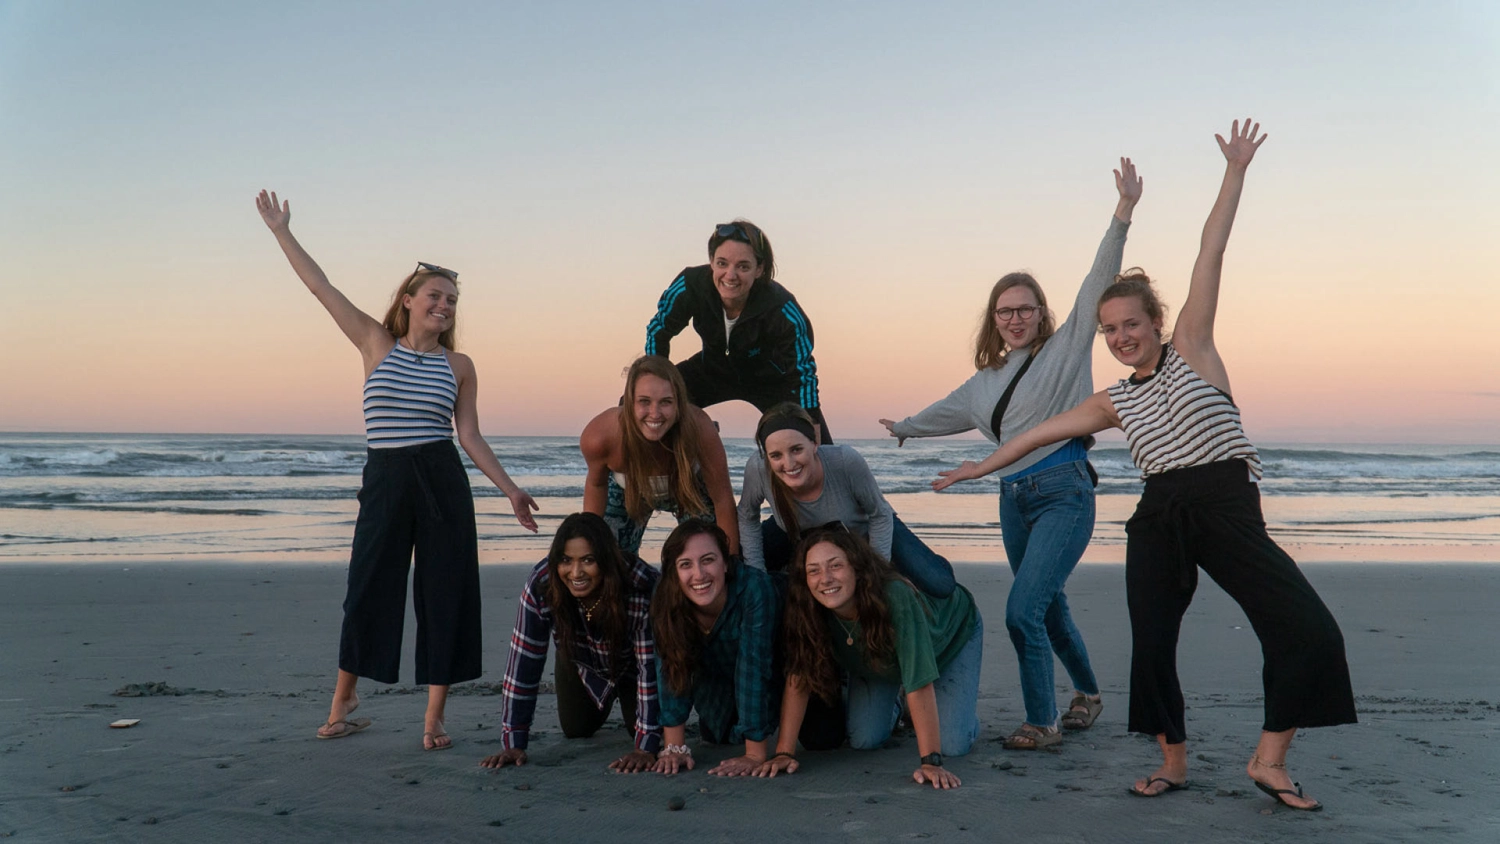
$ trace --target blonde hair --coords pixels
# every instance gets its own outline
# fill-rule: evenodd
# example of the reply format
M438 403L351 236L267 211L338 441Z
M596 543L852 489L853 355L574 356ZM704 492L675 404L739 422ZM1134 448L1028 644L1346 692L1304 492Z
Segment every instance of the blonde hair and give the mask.
M656 507L651 495L652 450L659 445L669 450L673 457L668 487L679 510L687 515L707 516L710 505L699 491L694 470L701 464L700 427L689 402L686 385L677 368L665 356L643 355L635 360L627 372L626 384L619 420L626 483L624 491L627 511L634 521L646 521ZM653 375L668 382L671 386L677 409L677 421L658 443L646 439L639 429L634 413L637 381L644 375Z
M1012 272L999 279L992 288L976 341L974 363L977 370L1001 368L1007 363L1009 351L993 317L998 297L1006 291L1017 286L1025 287L1033 292L1040 309L1037 335L1028 348L1034 357L1055 330L1055 323L1044 294L1038 282L1027 272Z
M388 332L398 339L405 337L409 330L410 320L410 312L403 302L405 296L415 296L430 279L441 279L451 282L457 291L458 281L446 273L434 272L419 268L403 280L396 290L382 323ZM451 351L456 350L456 333L457 323L456 314L453 324L439 335L438 341L441 346Z

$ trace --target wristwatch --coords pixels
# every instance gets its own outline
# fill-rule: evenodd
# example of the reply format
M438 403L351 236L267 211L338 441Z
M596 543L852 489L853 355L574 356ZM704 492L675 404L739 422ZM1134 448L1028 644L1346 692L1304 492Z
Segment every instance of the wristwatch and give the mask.
M920 757L920 764L936 767L943 767L943 759L941 753L935 752Z

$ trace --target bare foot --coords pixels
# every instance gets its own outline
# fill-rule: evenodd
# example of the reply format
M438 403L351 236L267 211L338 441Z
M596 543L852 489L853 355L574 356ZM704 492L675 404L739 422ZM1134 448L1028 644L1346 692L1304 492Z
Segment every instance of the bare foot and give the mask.
M1300 786L1293 782L1286 770L1284 762L1273 763L1262 760L1258 754L1254 754L1247 765L1246 772L1259 788L1281 803L1291 808L1309 811L1315 811L1321 809L1319 801L1302 795Z

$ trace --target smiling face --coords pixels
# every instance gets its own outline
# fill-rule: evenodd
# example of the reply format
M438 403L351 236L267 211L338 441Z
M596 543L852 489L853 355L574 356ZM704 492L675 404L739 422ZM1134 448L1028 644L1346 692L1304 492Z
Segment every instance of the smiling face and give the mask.
M689 538L674 563L675 569L683 594L705 616L717 616L727 601L727 561L714 537L706 533L700 533Z
M639 376L635 382L632 412L638 432L648 441L659 442L671 429L678 419L679 403L670 382L656 375L645 373Z
M806 552L804 568L807 586L814 600L841 618L852 619L857 617L855 598L857 576L844 551L832 542L818 542Z
M1147 313L1140 299L1135 296L1122 296L1107 300L1099 306L1100 327L1109 349L1116 359L1135 370L1138 375L1149 375L1154 369L1161 350L1161 318L1153 320Z
M453 327L458 299L457 286L452 280L442 275L431 274L414 293L402 295L402 307L409 312L409 331L419 331L424 333L439 334Z
M589 540L581 537L576 537L566 541L562 554L556 564L557 576L572 596L579 601L585 601L601 589L601 570L592 545Z
M766 460L776 478L780 480L797 499L810 500L820 496L824 479L823 466L818 456L816 444L800 431L785 429L776 431L766 437L764 445Z
M1044 314L1035 294L1028 286L1018 284L1008 288L997 297L991 315L997 329L1006 346L1011 349L1019 349L1027 347L1036 339ZM1002 310L1009 318L1001 318Z
M737 318L748 298L752 285L761 273L761 266L749 244L736 240L725 240L713 253L711 263L713 280L726 312L731 319Z

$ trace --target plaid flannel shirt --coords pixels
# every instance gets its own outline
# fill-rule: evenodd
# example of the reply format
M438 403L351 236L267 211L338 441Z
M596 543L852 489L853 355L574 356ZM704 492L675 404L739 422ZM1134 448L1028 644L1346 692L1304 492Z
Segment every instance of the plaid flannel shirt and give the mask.
M535 707L538 686L544 670L549 639L556 640L556 631L546 599L547 563L545 559L535 567L522 590L503 683L502 745L506 748L526 749ZM649 616L650 599L659 575L657 570L632 555L627 555L632 564L628 587L627 616L633 642L637 691L637 719L634 742L637 749L655 753L661 746L654 643ZM572 657L587 692L601 711L615 689L609 672L610 642L592 638L579 612L574 628L582 633L574 644Z
M734 724L727 741L764 740L780 719L775 707L781 690L775 682L775 641L779 627L782 598L771 573L740 563L731 567L726 604L707 637L688 696L677 695L665 681L660 684L660 713L663 726L681 726L695 707L701 719L720 724ZM658 658L658 674L664 677Z

